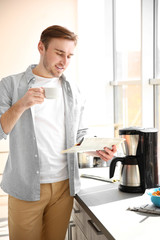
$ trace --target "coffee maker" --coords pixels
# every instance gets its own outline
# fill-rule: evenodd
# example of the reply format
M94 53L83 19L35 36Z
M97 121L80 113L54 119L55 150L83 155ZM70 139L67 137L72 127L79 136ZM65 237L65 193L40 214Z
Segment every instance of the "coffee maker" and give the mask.
M124 157L117 157L112 160L110 166L110 178L112 178L114 174L115 168L118 161L122 162L121 163L120 178L120 183L119 188L121 191L128 192L145 192L145 189L150 188L158 187L158 161L157 157L158 139L158 130L154 128L146 128L131 127L127 128L119 129L119 135L126 140L122 144L122 146Z

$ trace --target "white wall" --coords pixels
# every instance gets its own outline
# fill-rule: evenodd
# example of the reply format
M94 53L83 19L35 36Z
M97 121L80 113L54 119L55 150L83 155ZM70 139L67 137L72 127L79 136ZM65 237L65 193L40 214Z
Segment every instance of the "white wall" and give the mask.
M37 45L42 31L49 26L57 24L66 27L72 31L77 32L77 0L13 0L5 0L0 2L0 79L5 76L19 72L24 71L30 64L34 63L38 63L39 59L39 54L37 49ZM76 76L76 70L75 63L76 58L75 58L69 69L68 74Z

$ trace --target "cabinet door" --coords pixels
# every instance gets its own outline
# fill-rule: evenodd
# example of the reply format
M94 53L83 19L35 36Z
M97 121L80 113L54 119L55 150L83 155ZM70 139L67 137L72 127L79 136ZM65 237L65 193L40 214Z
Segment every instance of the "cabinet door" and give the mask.
M92 220L85 211L75 199L74 203L73 214L72 214L74 221L77 227L78 224L78 226L84 234L88 240L107 240L107 238L105 236Z
M77 240L76 233L76 226L74 222L72 221L74 220L70 221L68 228L67 235L67 239L64 240Z
M69 224L68 231L68 236L67 240L87 240L87 239L81 230L76 222L73 222Z
M88 230L90 237L90 239L95 240L107 240L107 238L105 236L99 229L94 222L90 219L89 221L88 219L88 226L89 230Z
M76 240L87 240L87 239L77 224L76 226ZM74 240L74 238L72 239Z

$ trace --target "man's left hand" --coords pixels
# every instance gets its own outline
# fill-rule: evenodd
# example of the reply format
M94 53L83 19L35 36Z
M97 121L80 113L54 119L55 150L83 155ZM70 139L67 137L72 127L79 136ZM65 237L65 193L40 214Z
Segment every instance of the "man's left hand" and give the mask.
M110 160L114 157L114 153L116 153L117 149L115 144L114 146L113 144L112 149L110 149L106 147L104 147L104 150L98 150L96 151L96 155L102 159L102 160L106 161Z

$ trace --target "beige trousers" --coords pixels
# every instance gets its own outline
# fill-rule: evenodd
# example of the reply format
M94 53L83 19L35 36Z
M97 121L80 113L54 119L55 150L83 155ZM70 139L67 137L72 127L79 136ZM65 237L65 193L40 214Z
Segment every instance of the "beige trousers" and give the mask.
M8 204L8 218L9 232L10 240L64 240L66 233L70 217L71 212L73 205L73 197L70 196L69 189L69 180L59 182L50 184L41 184L41 190L40 201L25 201L17 199L9 195Z

